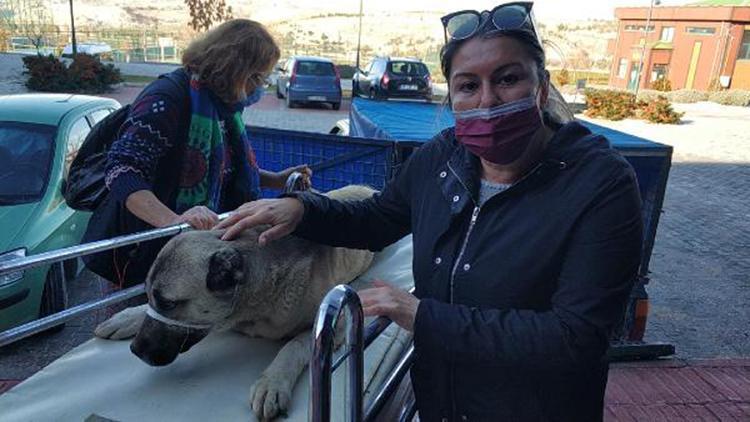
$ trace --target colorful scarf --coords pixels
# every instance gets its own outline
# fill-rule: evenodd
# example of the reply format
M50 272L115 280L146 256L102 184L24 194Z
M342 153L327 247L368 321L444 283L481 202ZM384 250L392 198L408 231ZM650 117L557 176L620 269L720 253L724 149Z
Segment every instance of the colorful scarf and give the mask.
M228 106L200 82L198 75L192 75L190 82L191 118L180 181L176 202L176 212L181 213L194 206L203 205L216 212L224 212L245 202L257 199L260 193L260 176L254 153L246 133L242 115L243 103ZM232 182L229 187L225 186L225 170L226 166L233 166ZM225 144L232 149L226 155ZM229 138L227 143L224 139L225 131Z

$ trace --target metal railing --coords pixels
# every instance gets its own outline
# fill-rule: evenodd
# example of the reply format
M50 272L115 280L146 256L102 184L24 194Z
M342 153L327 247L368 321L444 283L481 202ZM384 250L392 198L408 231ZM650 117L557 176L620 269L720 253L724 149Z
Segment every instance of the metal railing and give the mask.
M135 233L60 249L29 256L17 258L0 262L0 275L7 273L25 270L31 268L60 262L90 254L101 252L132 244L172 236L191 230L193 229L188 223L182 224ZM122 302L145 292L144 283L117 292L102 299L84 303L40 319L35 320L0 333L0 347L4 346L41 332L92 311ZM220 220L227 218L229 213L219 215Z
M310 405L309 410L310 420L314 422L329 422L331 414L331 382L333 370L332 361L336 332L336 325L343 310L348 308L351 318L347 332L346 343L350 350L347 355L350 363L349 374L349 389L350 395L349 420L358 421L362 420L363 380L363 360L364 356L363 333L363 311L358 295L349 285L339 285L332 289L325 297L320 305L313 329L313 352L310 363Z
M378 317L364 329L362 307L358 296L354 289L347 285L339 285L330 291L321 303L313 329L313 351L310 363L310 396L309 419L314 422L329 422L331 414L331 380L334 372L347 358L350 362L348 378L349 390L349 420L358 422L363 421L374 421L396 391L412 364L413 358L413 345L409 347L375 396L366 413L362 413L363 405L363 386L364 378L363 367L364 351L392 322L388 317ZM350 310L351 320L348 325L346 347L349 349L332 364L336 327L342 312L346 309ZM413 405L402 411L402 416L413 414Z

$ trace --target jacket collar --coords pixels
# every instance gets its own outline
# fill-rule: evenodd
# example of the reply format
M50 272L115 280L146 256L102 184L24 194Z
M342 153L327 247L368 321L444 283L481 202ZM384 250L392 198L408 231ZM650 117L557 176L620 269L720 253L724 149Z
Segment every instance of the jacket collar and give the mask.
M480 180L480 160L456 140L454 128L449 128L442 135L445 141L452 143L453 151L447 162L439 167L439 178L444 198L451 204L451 214L459 214L468 206L477 206ZM574 121L560 127L551 138L539 164L533 167L531 171L538 170L540 175L551 176L572 166L592 147L591 143L582 141L591 139L591 132L585 127L579 123Z

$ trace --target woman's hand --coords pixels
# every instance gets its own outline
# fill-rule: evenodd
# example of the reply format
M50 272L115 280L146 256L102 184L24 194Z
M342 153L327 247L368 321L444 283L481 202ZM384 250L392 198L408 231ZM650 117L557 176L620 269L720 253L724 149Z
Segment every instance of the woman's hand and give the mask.
M306 190L311 187L311 183L312 171L307 164L300 165L288 168L279 172L275 172L261 171L261 184L265 187L276 189L284 189L288 177L294 172L298 172L302 174L303 180L303 189Z
M373 280L374 287L358 292L363 308L364 316L385 316L389 318L401 327L409 331L413 332L416 315L419 304L419 300L413 295L406 291L379 280Z
M237 237L245 230L260 225L267 224L273 226L262 233L259 238L259 246L264 246L269 242L280 238L293 232L304 216L304 206L300 200L292 198L257 200L243 204L228 217L219 223L215 229L229 229L222 235L222 240L231 240Z
M191 208L179 215L172 221L170 225L185 223L187 223L195 229L202 230L208 230L214 227L218 221L218 215L205 206L196 206Z

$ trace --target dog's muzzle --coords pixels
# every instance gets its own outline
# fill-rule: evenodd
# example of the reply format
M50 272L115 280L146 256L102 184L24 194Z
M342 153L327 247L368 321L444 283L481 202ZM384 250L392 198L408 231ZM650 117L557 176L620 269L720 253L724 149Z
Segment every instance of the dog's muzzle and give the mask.
M193 324L175 320L162 315L149 306L147 310L147 315L138 333L132 342L130 348L133 353L146 363L153 366L163 366L172 363L179 354L188 350L208 335L213 325L207 324Z

